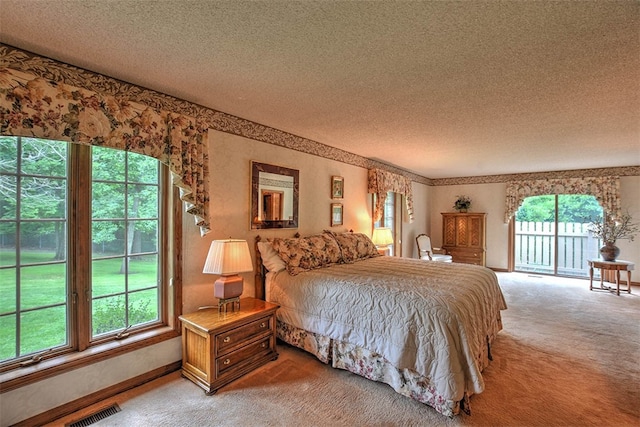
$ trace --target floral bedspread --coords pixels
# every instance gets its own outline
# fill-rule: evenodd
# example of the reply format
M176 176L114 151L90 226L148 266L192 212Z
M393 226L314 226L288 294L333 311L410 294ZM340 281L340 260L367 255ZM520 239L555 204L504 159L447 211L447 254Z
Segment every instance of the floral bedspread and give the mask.
M305 272L292 276L285 271L269 274L267 299L280 304L278 315L280 337L293 344L309 350L325 362L332 360L333 365L391 385L396 391L428 404L445 415L453 415L459 411L459 403L472 394L482 392L484 388L481 372L489 363L488 345L502 327L500 311L507 307L494 272L486 268L463 264L440 263L396 257L377 257L350 264L338 265Z

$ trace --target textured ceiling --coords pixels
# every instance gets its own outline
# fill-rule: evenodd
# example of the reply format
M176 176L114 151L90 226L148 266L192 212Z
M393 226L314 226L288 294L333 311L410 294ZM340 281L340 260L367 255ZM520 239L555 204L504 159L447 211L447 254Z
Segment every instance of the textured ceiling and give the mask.
M99 0L71 1L0 0L0 40L4 43L152 89L433 178L640 165L640 1L490 1L388 2L324 1L181 1Z

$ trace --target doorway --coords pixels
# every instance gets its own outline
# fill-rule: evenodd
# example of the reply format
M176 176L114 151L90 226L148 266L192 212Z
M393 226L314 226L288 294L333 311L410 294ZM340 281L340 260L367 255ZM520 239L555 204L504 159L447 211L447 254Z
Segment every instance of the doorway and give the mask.
M571 277L589 277L589 268L587 260L598 257L601 243L588 229L591 222L603 214L603 210L593 195L543 195L529 197L525 199L515 216L515 245L515 271L557 275Z

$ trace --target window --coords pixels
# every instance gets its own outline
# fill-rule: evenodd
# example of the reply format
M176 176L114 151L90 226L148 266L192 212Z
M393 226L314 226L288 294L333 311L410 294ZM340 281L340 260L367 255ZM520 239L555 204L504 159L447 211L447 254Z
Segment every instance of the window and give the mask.
M168 324L168 277L172 270L163 254L171 251L171 241L164 233L170 199L165 168L156 159L133 153L108 148L29 138L0 136L0 330L0 365L3 371L22 363L36 362L42 353L49 357L77 351Z
M377 228L384 227L391 228L393 236L394 242L399 242L398 236L401 231L401 218L402 196L403 195L392 192L388 192L385 200L383 216L379 221L374 222L373 228ZM389 246L389 256L401 256L401 249L395 243ZM377 194L373 193L373 206L375 207Z

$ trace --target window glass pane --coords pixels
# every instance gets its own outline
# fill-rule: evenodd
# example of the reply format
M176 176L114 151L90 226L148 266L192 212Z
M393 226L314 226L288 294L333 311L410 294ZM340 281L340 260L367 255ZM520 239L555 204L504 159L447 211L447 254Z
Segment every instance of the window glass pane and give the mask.
M157 218L158 214L158 187L152 185L130 184L128 187L128 218Z
M16 268L7 268L5 269L0 269L0 313L8 313L15 312L16 308Z
M66 188L67 184L66 179L56 178L32 177L26 177L21 179L20 208L20 215L22 219L49 218L66 218Z
M116 331L125 328L127 325L126 320L125 297L122 295L98 299L94 299L93 302L92 328L94 336L109 332Z
M130 276L129 281L129 290L135 290L144 288L155 287L158 285L158 255L147 255L145 256L135 256L130 258L129 271Z
M17 335L16 315L13 314L0 316L0 360L8 360L17 357L16 343Z
M16 241L16 224L13 222L0 222L0 267L7 266L14 266L16 263L16 249L15 245Z
M52 305L57 304L64 304L66 300L66 264L52 264L38 266L24 267L20 269L20 299L21 297L20 305L23 310Z
M92 261L92 294L94 298L125 292L126 288L125 257L114 258Z
M127 181L133 183L145 183L158 184L158 162L156 159L146 156L134 153L128 153L128 174Z
M131 293L129 303L129 324L135 325L138 324L146 323L158 320L158 313L157 309L158 305L158 292L157 288Z
M599 218L602 214L602 209L594 196L586 195L558 195L558 226L557 275L588 277L589 273L588 259L599 258L600 242L589 231L590 218Z
M130 227L133 227L133 235L130 244L130 254L154 252L157 252L157 243L158 221L154 220L142 220L138 221L130 221Z
M67 173L68 144L63 142L29 138L21 138L22 144L22 151L21 166L23 174L56 177L66 177Z
M21 223L21 245L20 250L21 264L26 264L66 260L66 223L62 221L30 221Z
M126 167L125 162L126 152L121 150L116 150L108 148L94 146L92 149L92 179L95 181L104 181L125 182L125 171Z
M17 171L17 138L14 137L0 136L0 173L10 173L15 174Z
M0 184L2 192L0 214L0 268L0 287L0 335L3 341L0 345L0 352L3 359L11 359L66 344L68 332L67 301L68 294L67 273L67 201L68 185L67 172L69 143L18 137L2 137L0 141L1 169Z
M121 255L125 254L125 221L92 221L92 239L93 257L96 258L106 256Z
M67 320L66 306L58 306L22 313L21 318L20 354L23 355L42 351L54 347L67 344L66 326Z
M159 202L159 161L145 156L125 152L124 159L118 161L126 166L122 176L118 170L113 176L102 165L94 167L94 178L99 176L100 181L94 183L92 203L93 215L93 267L92 280L93 312L92 331L94 336L120 330L125 327L157 320L160 270L158 264ZM114 160L103 148L98 154L93 156L93 163ZM121 258L97 260L101 257L115 255L145 254L138 256L126 256ZM98 222L98 217L111 220ZM124 180L125 184L114 182Z
M125 208L125 186L121 184L94 182L92 186L92 218L97 219L113 219L124 218Z
M16 208L17 180L15 176L8 175L0 175L0 220L16 219ZM2 224L0 221L0 227Z

